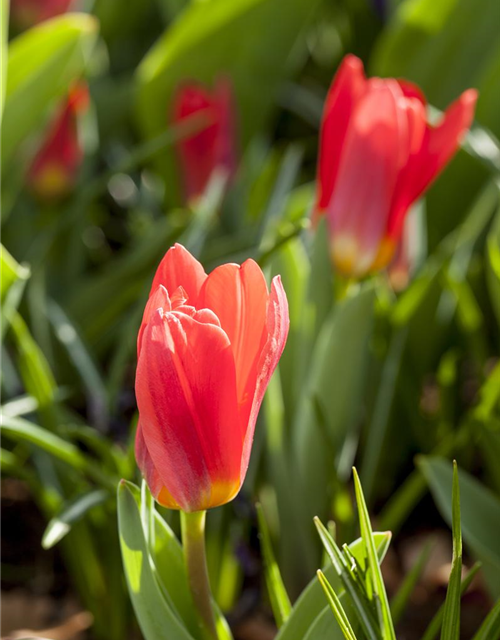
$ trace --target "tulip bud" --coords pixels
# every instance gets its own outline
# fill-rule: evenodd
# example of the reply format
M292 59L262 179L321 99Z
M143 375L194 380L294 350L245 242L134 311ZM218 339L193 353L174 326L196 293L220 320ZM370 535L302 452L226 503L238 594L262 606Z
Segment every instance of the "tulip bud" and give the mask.
M17 29L25 29L56 16L67 12L73 0L11 0L11 20Z
M247 471L257 416L267 386L285 345L289 324L287 300L279 276L274 278L269 292L262 270L252 259L242 265L226 264L218 267L207 276L201 264L181 245L176 244L164 257L156 273L138 337L138 361L136 377L136 395L139 411L139 420L136 439L136 459L154 497L163 506L188 512L203 510L230 502L239 492Z
M321 129L315 217L326 214L329 229L332 260L339 271L348 276L361 277L386 267L392 259L401 235L404 220L409 208L425 191L453 156L472 121L478 92L472 89L466 91L447 109L437 126L431 126L426 120L426 101L418 87L404 81L376 78L366 79L361 60L349 54L342 62L327 97Z
M75 183L78 171L83 160L84 154L78 137L77 124L78 115L87 110L89 102L89 95L86 85L80 84L72 89L67 99L50 127L45 139L36 155L28 173L28 183L31 189L41 200L53 202L64 198L71 190Z
M234 174L236 169L235 150L236 145L235 136L234 109L231 85L228 79L218 79L212 94L200 84L192 82L181 84L174 97L174 105L172 121L175 125L196 114L206 114L207 122L199 131L179 140L176 145L176 150L182 175L185 197L187 201L195 200L203 194L215 170L223 171L229 180Z

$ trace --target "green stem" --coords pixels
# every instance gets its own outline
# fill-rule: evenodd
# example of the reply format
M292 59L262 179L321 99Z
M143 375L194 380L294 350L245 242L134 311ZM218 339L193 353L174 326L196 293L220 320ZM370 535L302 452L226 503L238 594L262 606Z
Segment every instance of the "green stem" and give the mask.
M195 607L199 615L200 625L206 640L218 640L216 625L212 604L212 600L207 566L204 534L206 511L201 511L189 513L181 511L181 530L185 562L189 586Z

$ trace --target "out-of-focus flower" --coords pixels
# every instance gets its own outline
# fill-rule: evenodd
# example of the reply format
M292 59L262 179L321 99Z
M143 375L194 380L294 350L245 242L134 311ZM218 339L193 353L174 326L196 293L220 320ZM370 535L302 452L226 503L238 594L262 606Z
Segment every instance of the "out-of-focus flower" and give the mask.
M19 29L25 29L56 16L67 12L72 4L73 0L11 0L10 10L12 23Z
M326 214L331 240L331 254L335 265L344 275L360 277L387 266L393 257L408 209L423 193L454 155L473 118L477 94L473 89L467 90L448 108L437 126L431 126L426 119L426 101L419 88L405 81L376 78L366 79L361 60L349 54L342 62L327 97L321 129L315 217Z
M230 81L226 78L221 78L216 83L212 93L202 85L194 82L187 82L180 85L174 97L172 117L172 123L176 124L195 114L206 113L207 124L199 131L178 141L176 145L176 150L182 174L185 199L191 201L203 194L214 171L218 170L224 172L228 180L233 176L236 168L235 150L236 146L234 106Z
M73 188L84 154L78 137L77 122L79 115L87 110L89 103L89 95L87 86L82 83L73 88L57 114L28 172L28 184L37 197L45 201L56 201L66 196Z
M138 362L136 378L136 394L139 411L139 421L136 439L136 459L154 497L164 506L189 512L215 507L233 499L241 487L247 470L256 420L265 390L285 346L289 323L287 299L279 277L274 278L269 292L262 271L254 261L248 259L243 265L227 264L218 267L207 276L201 264L181 245L177 244L167 252L156 273L138 337Z
M417 211L413 207L404 223L402 233L396 248L394 256L387 268L387 272L390 283L394 291L399 292L406 289L422 255L422 226L417 218Z

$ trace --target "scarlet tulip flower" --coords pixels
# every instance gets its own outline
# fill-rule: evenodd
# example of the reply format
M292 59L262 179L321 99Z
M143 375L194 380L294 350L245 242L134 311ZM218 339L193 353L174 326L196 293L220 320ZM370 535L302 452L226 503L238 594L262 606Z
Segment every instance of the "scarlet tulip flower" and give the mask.
M89 98L87 86L81 83L72 89L66 101L55 118L41 147L35 157L28 174L28 183L33 192L43 200L52 201L60 199L68 194L74 185L84 154L78 137L77 122L78 116L88 108Z
M176 149L183 179L186 200L194 200L203 194L213 173L217 169L224 171L229 179L234 174L236 165L235 156L235 143L234 112L232 92L229 80L224 78L218 80L212 93L199 83L189 82L180 85L174 97L174 105L172 117L173 123L177 124L196 114L206 114L207 122L203 128L192 135L179 140L176 145Z
M330 234L332 259L339 270L349 276L360 277L387 266L394 254L409 207L419 198L454 155L473 118L477 94L473 89L467 90L448 108L437 126L431 126L426 120L426 101L419 88L405 81L376 78L366 79L361 61L352 54L344 58L327 96L321 130L315 217L326 215Z
M73 0L11 0L11 14L13 23L20 28L27 28L56 16L67 12Z
M285 345L289 324L287 300L279 276L274 278L269 292L261 268L251 259L241 265L227 264L218 267L207 276L201 264L181 245L177 244L166 253L156 273L138 337L138 363L136 377L136 395L139 411L139 421L136 439L136 459L153 495L161 505L186 512L199 511L227 503L236 496L244 480L249 461L255 424L264 393Z

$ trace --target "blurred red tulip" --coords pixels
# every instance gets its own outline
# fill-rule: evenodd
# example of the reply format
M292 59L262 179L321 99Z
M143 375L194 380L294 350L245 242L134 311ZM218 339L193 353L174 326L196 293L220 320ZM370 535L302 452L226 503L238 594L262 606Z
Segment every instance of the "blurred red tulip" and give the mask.
M164 257L156 273L138 337L138 362L136 378L136 396L140 415L136 439L136 459L154 497L164 506L189 512L207 509L226 503L236 496L245 478L252 444L255 424L264 393L285 345L289 323L287 300L279 276L274 278L269 292L261 268L251 259L242 265L226 264L218 267L207 276L201 264L181 245L176 244Z
M22 29L28 28L34 25L56 16L67 12L72 4L73 0L11 0L11 19L13 23L17 28Z
M352 54L344 58L328 94L324 111L321 131L315 218L326 214L331 238L331 254L335 265L344 275L360 277L387 266L394 254L408 209L423 193L454 155L473 118L477 94L473 89L467 90L448 108L437 126L431 126L426 120L426 101L418 87L404 81L376 78L366 79L361 61Z
M219 79L212 94L200 84L192 82L182 84L178 89L174 98L173 123L176 124L197 113L206 113L208 122L200 131L177 142L176 149L182 174L186 201L194 200L203 194L213 173L217 169L224 172L229 180L236 170L234 109L231 85L228 79Z
M66 196L73 188L84 154L78 137L77 124L78 115L87 110L89 102L88 87L84 84L79 84L72 89L67 99L57 115L49 130L44 142L36 155L28 173L28 183L32 191L41 199L47 201L56 201Z

